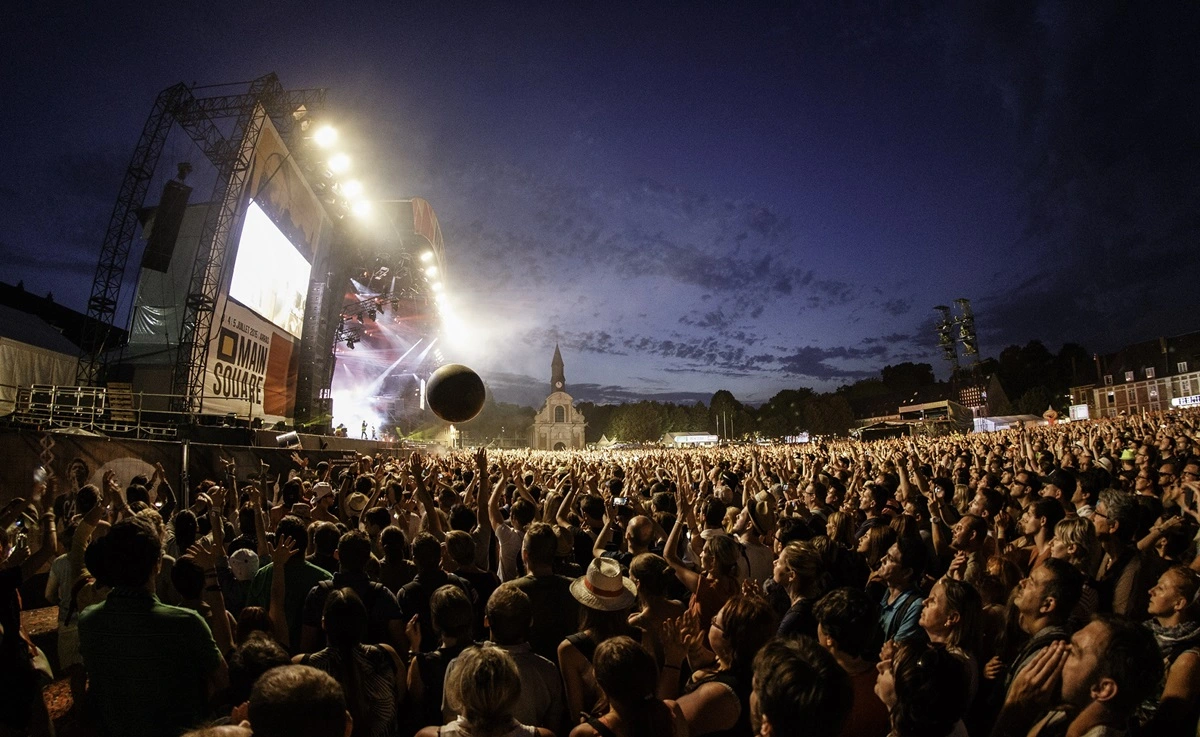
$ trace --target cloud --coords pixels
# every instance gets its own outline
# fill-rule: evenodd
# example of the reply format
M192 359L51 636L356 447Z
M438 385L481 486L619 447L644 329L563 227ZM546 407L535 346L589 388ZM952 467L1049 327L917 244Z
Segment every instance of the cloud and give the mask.
M1016 263L1006 282L976 305L982 339L995 348L1040 337L1050 340L1079 340L1100 351L1150 337L1196 328L1192 319L1195 290L1184 285L1199 264L1195 245L1200 232L1200 98L1193 92L1200 73L1200 57L1190 51L1200 20L1195 5L1027 3L954 4L945 9L940 25L949 69L974 70L994 88L1014 124L1020 152L1025 218L1022 248L1030 257Z
M888 355L887 348L881 345L874 345L865 349L846 347L820 348L813 346L801 348L778 359L782 371L793 375L811 377L822 380L841 379L857 379L876 375L879 371L840 367L830 362L843 361L849 359L872 359L881 360Z
M643 391L618 385L590 383L568 383L567 390L576 401L585 401L600 404L612 404L648 400L680 404L707 403L711 398L711 393L650 389ZM533 407L541 407L549 393L549 381L522 374L499 372L488 372L483 375L487 388L498 401ZM663 382L659 380L643 380L647 386L660 386Z

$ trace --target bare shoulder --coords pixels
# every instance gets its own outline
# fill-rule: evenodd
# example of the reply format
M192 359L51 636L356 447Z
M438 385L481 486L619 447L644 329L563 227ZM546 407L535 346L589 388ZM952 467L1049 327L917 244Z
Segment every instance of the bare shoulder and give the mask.
M1171 665L1170 672L1189 672L1196 671L1200 666L1200 651L1194 650L1189 650L1179 655Z
M569 734L569 737L598 737L596 732L588 723L581 723L573 728ZM553 737L552 733L549 732L543 728L538 728L539 737Z

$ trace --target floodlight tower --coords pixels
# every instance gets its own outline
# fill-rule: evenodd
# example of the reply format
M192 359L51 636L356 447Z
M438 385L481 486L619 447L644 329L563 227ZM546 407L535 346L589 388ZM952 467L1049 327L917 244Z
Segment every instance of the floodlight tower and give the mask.
M956 322L951 313L950 306L940 305L933 308L942 315L935 326L938 334L938 344L942 348L944 357L952 366L952 375L957 373L959 369L956 340L954 334L954 330Z
M963 356L972 356L972 364L976 366L979 362L978 343L973 314L969 299L964 298L955 299L955 304L959 309L959 315L956 320L959 330L959 341L962 345Z

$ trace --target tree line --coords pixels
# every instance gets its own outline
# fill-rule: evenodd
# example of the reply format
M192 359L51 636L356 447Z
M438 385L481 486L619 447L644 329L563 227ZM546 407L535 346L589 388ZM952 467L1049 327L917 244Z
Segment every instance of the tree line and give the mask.
M582 401L575 403L587 421L586 440L592 444L604 437L619 442L654 442L669 432L708 431L728 440L777 439L806 432L815 435L845 435L857 418L892 412L905 400L948 395L951 382L937 382L932 364L907 362L883 367L878 377L865 378L824 394L808 388L784 389L757 407L740 401L727 389L715 392L708 403L681 404L648 400L613 405ZM993 414L1041 414L1049 405L1065 415L1069 388L1077 382L1089 382L1092 370L1091 357L1083 347L1067 342L1054 354L1041 341L1033 340L1024 346L1010 345L1001 351L998 358L983 359L977 367L962 368L957 379L997 376L1009 401L1006 405L993 399ZM468 433L472 443L492 438L527 440L536 412L534 408L495 402L490 395L480 416L460 428Z

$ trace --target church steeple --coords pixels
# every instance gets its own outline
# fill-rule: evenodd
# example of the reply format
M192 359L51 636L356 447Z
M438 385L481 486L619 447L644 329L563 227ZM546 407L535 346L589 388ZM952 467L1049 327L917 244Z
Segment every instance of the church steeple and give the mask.
M551 365L552 372L551 383L551 392L565 391L564 363L557 343Z

